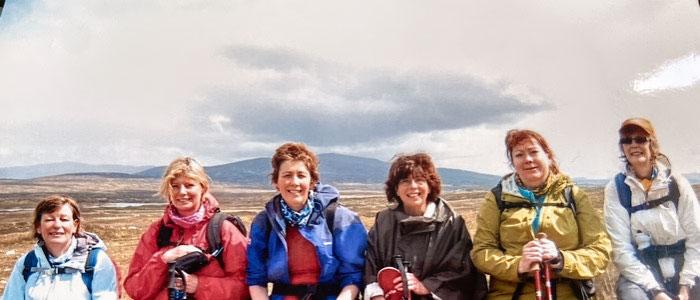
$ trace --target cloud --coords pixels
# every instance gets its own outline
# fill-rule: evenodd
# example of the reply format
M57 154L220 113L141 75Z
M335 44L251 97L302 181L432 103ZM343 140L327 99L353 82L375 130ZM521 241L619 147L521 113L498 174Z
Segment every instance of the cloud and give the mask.
M686 88L700 82L700 57L695 53L691 53L682 57L668 61L651 72L643 75L638 79L633 82L633 88L637 93L644 94L667 90Z
M230 123L220 125L235 128L246 134L267 140L300 140L319 146L348 145L396 137L412 133L423 133L435 130L449 130L489 124L509 123L520 115L536 113L554 107L550 103L529 98L510 94L507 84L489 85L467 75L447 72L404 72L388 70L361 70L315 59L287 49L258 48L251 46L235 46L225 51L227 57L238 65L249 69L252 78L259 78L248 86L233 86L212 91L204 103L205 111L215 112L230 119Z

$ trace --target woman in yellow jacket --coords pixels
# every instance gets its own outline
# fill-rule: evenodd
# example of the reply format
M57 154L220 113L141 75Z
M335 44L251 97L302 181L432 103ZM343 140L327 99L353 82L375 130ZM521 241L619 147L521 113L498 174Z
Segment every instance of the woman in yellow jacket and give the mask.
M585 299L587 281L604 272L610 259L611 243L603 228L602 215L594 209L585 192L578 188L567 175L560 173L554 154L546 140L539 133L529 130L509 130L505 140L508 158L515 172L503 177L499 184L487 194L480 208L477 222L478 226L474 239L474 246L471 253L473 261L477 268L491 275L488 299L534 299L535 291L531 270L532 266L543 262L552 266L553 291L557 299ZM536 239L536 233L546 233L546 238Z

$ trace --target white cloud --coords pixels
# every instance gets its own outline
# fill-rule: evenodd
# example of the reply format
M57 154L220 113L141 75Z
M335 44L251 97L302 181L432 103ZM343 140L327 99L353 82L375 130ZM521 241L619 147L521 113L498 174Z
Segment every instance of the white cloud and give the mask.
M653 71L642 75L640 79L635 80L633 84L633 89L640 94L646 94L660 91L685 88L700 82L700 56L695 53L691 53L680 58L674 59L664 63Z
M93 163L164 164L177 155L194 155L209 164L224 163L239 159L271 155L276 146L289 139L305 141L318 149L389 159L395 152L421 149L432 153L440 165L497 173L505 172L501 139L510 127L534 128L551 140L565 170L576 176L608 176L616 167L615 131L621 120L634 115L649 116L657 127L676 167L700 166L700 155L687 155L688 151L672 152L686 144L700 145L700 124L693 115L700 107L698 77L687 67L697 66L700 35L696 4L681 0L592 2L568 0L527 3L518 0L490 1L310 1L302 5L288 1L98 0L74 2L70 5L48 0L8 2L0 22L0 148L0 166L73 160ZM638 79L640 91L675 87L661 99L650 97L642 106L630 80ZM669 67L669 74L687 74L683 77L666 75L658 64L672 57L687 64ZM304 121L320 112L332 122ZM550 104L544 112L540 104Z
M220 133L224 134L228 131L224 128L230 123L231 123L231 119L225 116L221 115L213 115L209 116L209 122L210 122L212 127Z

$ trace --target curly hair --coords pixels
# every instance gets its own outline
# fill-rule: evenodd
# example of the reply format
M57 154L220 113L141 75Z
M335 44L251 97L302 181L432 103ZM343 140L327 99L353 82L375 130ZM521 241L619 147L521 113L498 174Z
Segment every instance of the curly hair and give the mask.
M304 143L285 143L276 149L275 153L271 159L272 173L270 174L271 178L271 183L276 184L279 175L280 167L285 161L302 161L310 173L311 179L311 186L319 182L320 178L318 167L319 161L315 153L308 148Z
M395 156L389 171L388 177L385 183L385 193L389 202L395 202L399 200L397 193L398 186L401 180L408 178L423 178L428 182L429 192L427 199L434 202L441 193L441 179L430 156L425 153L417 153L415 154L400 154Z

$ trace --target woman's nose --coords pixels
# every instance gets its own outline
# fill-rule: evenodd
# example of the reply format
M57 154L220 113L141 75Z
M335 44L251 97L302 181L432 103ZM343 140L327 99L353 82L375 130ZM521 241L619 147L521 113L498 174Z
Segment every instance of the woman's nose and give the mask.
M185 186L183 185L179 185L178 188L178 192L181 194L185 194L187 190Z

